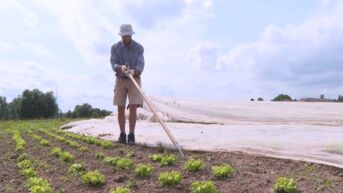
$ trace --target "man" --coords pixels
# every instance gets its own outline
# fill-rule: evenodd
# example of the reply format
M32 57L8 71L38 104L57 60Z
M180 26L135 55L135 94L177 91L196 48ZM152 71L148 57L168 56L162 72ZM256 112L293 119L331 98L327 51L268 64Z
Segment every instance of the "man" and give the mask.
M127 144L131 145L135 143L135 135L134 135L136 123L137 113L137 107L142 106L143 102L143 98L141 94L127 75L127 73L132 74L137 83L141 86L141 81L140 77L143 71L144 67L144 55L143 57L144 48L137 42L132 39L134 32L130 24L124 24L120 26L120 31L119 35L121 36L122 40L118 42L111 47L111 56L110 60L112 68L115 72L116 80L114 94L113 104L118 106L118 119L120 130L120 135L118 141L120 143ZM126 140L125 123L125 109L127 97L129 98L128 109L129 107L129 133Z

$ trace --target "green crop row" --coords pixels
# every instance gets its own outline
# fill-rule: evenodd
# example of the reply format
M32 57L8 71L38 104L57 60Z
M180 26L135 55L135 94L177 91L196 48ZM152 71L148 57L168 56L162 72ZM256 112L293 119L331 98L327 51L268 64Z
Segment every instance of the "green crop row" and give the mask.
M70 153L66 151L63 151L61 148L57 147L53 147L51 150L50 154L60 158L62 160L66 162L72 161L74 160L74 156Z
M75 148L79 148L82 146L76 142L66 139L63 137L48 131L43 129L40 129L40 131L51 137L52 137L60 141L65 143L71 147Z
M18 130L14 130L13 133L12 139L15 141L16 145L16 150L21 152L25 150L24 149L26 148L26 143L21 136L20 132Z
M67 132L60 130L54 130L59 134L63 134L64 136L80 140L89 144L93 144L101 147L105 149L109 149L113 148L113 143L111 141L100 139L94 137L82 135L79 135L71 132Z
M52 193L53 189L50 185L46 179L38 177L37 172L34 167L33 162L32 160L28 159L27 155L23 153L18 156L17 160L17 164L16 164L19 169L21 174L27 177L27 184L28 192L31 193ZM16 132L15 133L15 137L13 137L13 140L18 144L17 140L18 142L19 140L21 145L26 142L20 137L20 133ZM25 147L21 149L23 151Z
M53 192L53 188L50 185L47 180L39 177L37 177L37 173L33 166L33 162L30 160L26 158L22 159L20 159L21 161L18 160L17 165L17 166L20 170L20 173L28 178L27 181L28 192L31 193L51 193Z
M38 141L39 141L40 144L44 146L49 146L49 141L36 134L31 134L31 137Z
M162 167L167 166L174 165L176 162L176 156L172 154L151 154L150 156L149 154L149 159L153 161L154 162L160 162L160 163Z

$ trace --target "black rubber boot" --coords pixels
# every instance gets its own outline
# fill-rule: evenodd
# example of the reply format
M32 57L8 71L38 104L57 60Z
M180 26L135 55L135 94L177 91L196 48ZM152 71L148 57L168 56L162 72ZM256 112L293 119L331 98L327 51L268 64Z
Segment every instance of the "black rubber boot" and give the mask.
M118 139L118 143L127 144L126 135L125 133L121 133Z
M135 137L134 133L130 133L128 136L128 145L134 145L135 143Z

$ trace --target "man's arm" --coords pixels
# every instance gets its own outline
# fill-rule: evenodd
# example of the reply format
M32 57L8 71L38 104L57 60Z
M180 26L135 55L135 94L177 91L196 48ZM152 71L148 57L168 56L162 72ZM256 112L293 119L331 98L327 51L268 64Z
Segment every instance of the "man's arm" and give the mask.
M145 64L144 57L144 48L141 46L140 45L137 57L137 61L135 69L135 73L136 75L140 75L143 72Z
M114 44L111 48L111 55L110 60L111 66L113 70L114 71L118 73L121 71L121 65L120 67L119 62L117 50Z

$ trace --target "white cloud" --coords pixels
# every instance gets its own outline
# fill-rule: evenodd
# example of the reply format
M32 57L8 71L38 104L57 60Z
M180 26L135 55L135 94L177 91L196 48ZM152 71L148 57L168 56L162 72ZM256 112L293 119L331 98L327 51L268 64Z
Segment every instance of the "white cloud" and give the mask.
M56 54L52 51L50 50L46 47L40 44L32 42L25 42L21 44L26 50L26 51L34 53L40 56L42 56L47 57L47 58L56 60L57 58Z
M218 49L216 45L212 43L200 43L196 45L189 51L188 56L188 58L191 64L198 70L209 70L211 71L220 69L220 67L217 63L218 55Z
M327 92L331 94L339 92L343 84L343 55L340 53L343 49L343 8L342 4L336 4L336 7L329 13L323 13L311 18L299 25L289 25L282 27L271 25L267 26L263 31L259 40L255 42L240 44L233 47L225 54L218 54L218 58L214 57L215 49L218 45L199 44L190 51L190 54L193 58L194 63L199 64L204 67L202 61L210 58L210 60L222 69L221 72L226 74L229 80L225 80L227 85L239 87L259 93L264 91L267 95L272 95L276 92L293 92L300 95L312 94L316 93ZM214 76L218 77L218 73L213 71Z
M39 18L34 14L27 14L24 18L24 22L27 26L32 27L33 27L37 25L39 21Z
M334 94L337 89L342 89L342 57L343 41L342 6L336 2L326 2L322 12L298 25L279 26L273 25L266 26L258 40L234 46L228 50L221 50L226 45L216 44L205 34L210 21L215 18L215 2L207 0L159 1L96 1L77 0L73 1L35 0L30 4L8 1L0 6L0 11L7 10L6 14L19 15L19 19L32 15L41 16L37 20L33 16L30 20L32 25L45 22L43 16L48 12L51 19L53 30L60 32L58 39L70 42L79 54L70 54L63 52L63 46L52 50L49 42L36 42L30 39L24 43L18 42L11 44L7 42L0 43L0 50L9 51L19 49L23 51L23 57L33 53L35 62L1 61L0 81L5 81L0 87L1 92L11 87L20 89L36 87L51 90L58 86L59 96L63 110L85 101L97 106L111 107L111 101L113 85L113 73L109 65L110 46L121 38L117 34L121 23L132 23L136 33L133 38L145 47L146 68L143 74L143 87L148 95L163 95L176 97L223 98L249 98L254 96L271 97L280 92L289 91L299 95L323 92ZM54 72L47 70L50 65L60 65L60 71ZM37 10L43 9L44 14L35 13L28 9L33 7ZM51 64L42 65L45 58L54 59ZM62 65L58 62L72 60L73 63ZM28 30L42 28L38 25ZM61 59L63 53L68 57ZM68 44L63 41L59 46Z
M12 49L13 49L14 46L12 44L5 42L0 42L0 50L3 51L8 51Z
M39 88L43 90L50 89L56 85L56 80L54 74L52 73L46 68L42 65L32 61L27 61L19 60L14 62L10 61L0 61L0 73L1 71L0 82L1 82L0 89L2 90L14 88L15 90L20 91L30 88Z

